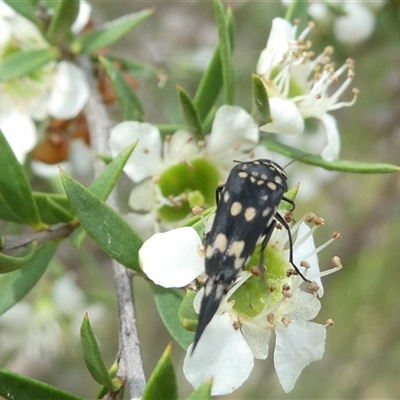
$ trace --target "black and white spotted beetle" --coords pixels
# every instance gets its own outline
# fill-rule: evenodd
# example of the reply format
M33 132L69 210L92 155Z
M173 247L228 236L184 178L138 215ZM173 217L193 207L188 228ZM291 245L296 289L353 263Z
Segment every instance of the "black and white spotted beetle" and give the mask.
M214 221L205 241L205 268L207 276L204 287L204 295L202 300L199 321L194 341L193 352L206 327L214 316L222 300L240 272L249 260L256 247L258 240L262 237L260 269L264 268L264 252L278 220L288 231L290 250L289 261L304 280L310 282L301 273L293 262L292 245L292 239L288 224L277 211L281 199L291 204L294 210L294 202L283 195L287 190L287 176L282 167L273 161L266 159L260 159L254 161L240 162L232 169L225 184L217 188L216 192L217 208Z

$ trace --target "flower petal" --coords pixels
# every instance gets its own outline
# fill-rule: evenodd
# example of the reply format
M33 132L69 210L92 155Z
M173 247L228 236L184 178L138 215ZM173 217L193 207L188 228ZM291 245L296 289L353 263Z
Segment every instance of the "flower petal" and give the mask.
M124 170L127 175L135 182L139 182L146 178L154 175L160 172L162 165L161 155L162 149L162 143L160 134L157 128L150 124L146 123L140 123L136 121L126 121L117 125L112 129L109 140L109 145L112 156L116 156L129 145L138 141L136 148L126 164Z
M163 160L165 165L171 165L176 164L182 161L183 159L187 161L199 156L199 148L196 143L192 140L194 138L187 132L182 130L178 130L171 136L170 140L164 142Z
M273 97L269 99L272 122L266 124L260 127L260 130L263 131L272 133L295 134L301 134L304 130L304 120L295 104L293 102L277 97Z
M296 290L293 294L290 300L290 304L286 310L287 316L292 320L310 320L316 317L321 309L321 304L319 300L313 295L302 290ZM290 310L291 306L295 309L292 311Z
M259 139L259 134L258 127L256 123L249 113L240 107L223 105L217 110L213 124L211 134L208 139L207 146L207 151L219 157L228 150L235 149L239 147L241 151L248 150L256 145Z
M272 70L283 58L288 49L288 42L293 36L293 27L288 21L282 18L273 18L272 25L266 47L261 54L257 66L257 73L263 77L268 79Z
M270 330L262 329L243 323L242 328L242 333L244 338L252 351L254 357L260 359L266 359L268 355L269 347L269 343L271 336L272 331Z
M49 98L49 103L48 110L50 115L56 118L63 119L70 119L76 116L83 108L89 97L89 86L82 70L71 62L62 61L57 64L57 71L56 73L52 91Z
M278 378L285 393L290 392L294 386L303 369L312 362L322 358L325 350L326 330L324 326L312 322L295 320L291 322L287 328L276 329L276 343L274 355L274 363Z
M340 149L340 135L337 126L336 119L332 116L326 113L319 118L324 123L325 127L328 143L322 151L321 156L324 160L331 161L338 158L339 153Z
M37 141L36 128L31 118L29 118L27 114L14 113L3 116L0 120L0 127L3 132L15 155L19 162L23 163L27 154L35 145Z
M82 31L90 20L91 9L91 5L85 0L80 0L80 4L78 16L74 22L71 27L72 32L76 34Z
M196 231L190 227L183 227L163 233L157 233L145 242L139 251L139 257L143 271L155 283L164 287L182 287L187 285L198 276L204 272L204 257L200 254L199 249L201 242L200 238Z
M189 346L184 362L183 368L184 374L188 381L196 388L209 379L213 377L212 395L222 395L231 393L239 387L248 377L254 365L254 359L251 351L239 330L235 330L232 325L233 321L229 314L216 315L206 328L193 354L191 355L193 344Z
M128 203L132 210L140 212L150 212L152 208L152 204L153 200L152 196L153 192L153 184L151 179L147 179L135 185L130 193Z
M343 8L347 15L341 16L335 19L334 26L334 35L341 42L349 44L356 44L369 38L373 33L375 25L375 18L373 14L369 9L359 2L343 2Z
M322 282L319 276L320 272L319 264L317 254L314 254L306 258L303 257L315 251L316 248L314 242L313 235L311 235L294 251L293 258L295 265L300 265L301 261L305 260L309 263L310 267L307 273L307 276L318 284L319 287L318 294L321 298L324 293ZM297 237L297 241L306 236L310 230L310 227L303 222L299 227Z

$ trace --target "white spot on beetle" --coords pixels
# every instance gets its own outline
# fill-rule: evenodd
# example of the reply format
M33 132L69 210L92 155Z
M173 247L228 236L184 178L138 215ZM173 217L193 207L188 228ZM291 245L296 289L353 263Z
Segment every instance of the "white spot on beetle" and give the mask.
M256 214L256 209L253 207L249 207L245 210L244 215L244 216L247 222L249 222L255 218Z
M240 202L234 202L230 208L231 216L236 216L241 213L242 207L242 206Z

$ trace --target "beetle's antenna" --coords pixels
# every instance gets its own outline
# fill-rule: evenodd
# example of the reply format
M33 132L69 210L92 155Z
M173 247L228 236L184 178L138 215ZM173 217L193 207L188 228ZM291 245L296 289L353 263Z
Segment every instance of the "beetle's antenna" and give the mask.
M292 160L283 167L284 170L286 170L286 168L295 162L301 159L306 157L313 156L313 154L311 153L307 153L303 154L301 156L297 157L296 158Z

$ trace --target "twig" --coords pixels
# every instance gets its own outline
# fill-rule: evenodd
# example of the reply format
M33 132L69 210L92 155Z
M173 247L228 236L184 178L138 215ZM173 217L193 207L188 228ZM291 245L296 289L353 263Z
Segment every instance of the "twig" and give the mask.
M4 243L0 250L5 251L15 249L26 246L35 241L39 244L43 243L50 240L65 238L69 236L70 234L76 227L71 224L60 223L56 225L50 226L48 230L44 231L37 231L28 233L13 235L6 235L2 237Z
M131 277L128 271L125 267L113 260L112 264L115 278L119 316L119 350L120 366L117 374L122 381L126 381L129 387L130 396L131 400L140 399L143 393L146 384L143 365L140 350L133 299L133 292L131 282ZM112 125L98 90L92 74L92 64L87 56L79 58L79 64L84 71L90 86L90 97L85 108L85 114L88 121L92 146L95 152L103 154L108 154L107 142L110 130ZM113 191L107 201L109 205L118 211L115 191ZM105 166L102 161L98 160L95 165L95 175L98 176Z

